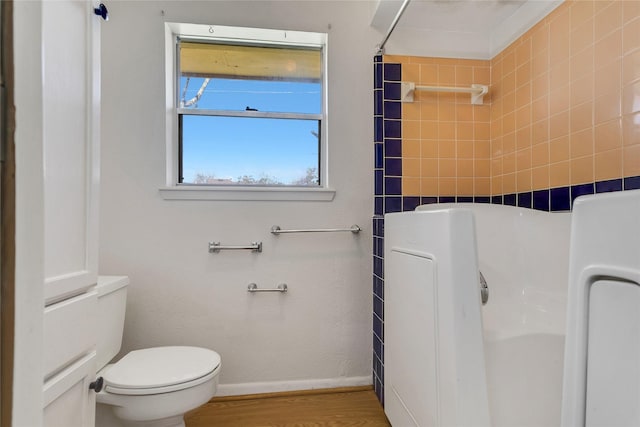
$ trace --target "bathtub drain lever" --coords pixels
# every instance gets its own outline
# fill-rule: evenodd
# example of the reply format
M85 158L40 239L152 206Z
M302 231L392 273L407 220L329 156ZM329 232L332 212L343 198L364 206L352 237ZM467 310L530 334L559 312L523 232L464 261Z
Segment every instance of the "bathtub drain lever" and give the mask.
M487 282L481 271L479 271L480 281L480 285L481 297L482 305L486 305L488 301L489 297L489 291Z

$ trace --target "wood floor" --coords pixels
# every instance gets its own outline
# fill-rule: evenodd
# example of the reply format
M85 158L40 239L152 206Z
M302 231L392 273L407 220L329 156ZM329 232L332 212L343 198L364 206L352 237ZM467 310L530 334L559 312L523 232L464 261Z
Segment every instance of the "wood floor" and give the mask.
M306 427L340 427L344 426L391 427L371 387L349 387L349 388L278 393L259 395L224 397L216 398L185 416L186 427Z

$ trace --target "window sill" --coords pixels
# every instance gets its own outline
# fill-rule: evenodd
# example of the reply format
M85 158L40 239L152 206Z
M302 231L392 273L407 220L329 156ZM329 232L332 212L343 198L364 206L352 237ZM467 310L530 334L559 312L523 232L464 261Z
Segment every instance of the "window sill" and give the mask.
M200 200L223 201L332 201L335 196L335 190L327 188L276 187L266 187L262 188L248 187L217 187L195 186L176 186L174 187L164 187L159 189L162 198L166 200Z

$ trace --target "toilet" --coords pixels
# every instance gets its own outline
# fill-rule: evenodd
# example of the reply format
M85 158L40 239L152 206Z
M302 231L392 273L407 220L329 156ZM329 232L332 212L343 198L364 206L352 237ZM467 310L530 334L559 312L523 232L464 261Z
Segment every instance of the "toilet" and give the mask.
M216 391L221 364L221 357L214 351L204 348L185 346L173 346L149 348L132 351L114 363L108 363L120 352L124 325L128 277L124 276L101 276L98 280L97 288L98 298L98 312L97 379L93 386L97 390L96 403L110 406L115 416L126 426L173 427L184 426L184 413L209 401Z

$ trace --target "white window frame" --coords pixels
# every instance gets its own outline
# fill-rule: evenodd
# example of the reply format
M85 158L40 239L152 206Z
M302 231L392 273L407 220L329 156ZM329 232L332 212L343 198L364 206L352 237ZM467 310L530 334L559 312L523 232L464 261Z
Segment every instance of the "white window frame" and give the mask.
M175 23L165 23L165 87L166 177L165 187L160 188L160 193L163 198L169 200L249 200L288 201L293 200L332 201L335 195L335 190L329 187L328 158L327 70L327 34L319 33L210 25ZM194 40L257 42L295 46L321 47L323 51L322 76L323 80L322 111L320 149L320 171L321 182L319 187L274 186L226 186L182 184L178 183L178 136L177 73L176 46L178 37Z

